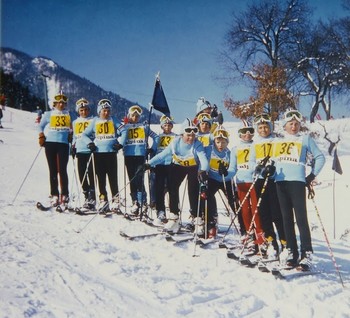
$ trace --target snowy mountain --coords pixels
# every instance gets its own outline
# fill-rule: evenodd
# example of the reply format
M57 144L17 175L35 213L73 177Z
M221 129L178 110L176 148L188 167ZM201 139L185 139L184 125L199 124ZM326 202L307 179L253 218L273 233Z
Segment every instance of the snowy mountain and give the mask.
M226 256L226 250L213 245L205 250L189 242L176 246L159 235L140 240L131 241L119 236L120 229L129 233L153 233L154 229L138 221L131 222L117 215L110 218L99 216L79 216L72 213L40 212L35 206L36 201L48 201L48 170L44 152L38 145L34 114L6 107L2 123L5 129L0 129L0 212L1 254L0 259L1 285L0 317L9 317L158 317L324 317L350 317L350 222L348 209L350 170L350 119L324 122L329 139L335 141L340 137L338 153L344 174L335 174L332 168L333 157L328 154L329 142L323 138L324 134L323 127L318 123L308 126L327 158L326 165L317 179L315 202L308 200L308 209L314 247L314 262L319 274L286 281L277 279L269 273L263 273L254 268L246 268ZM218 196L220 210L219 221L221 227L226 228L230 221L221 200ZM74 166L71 158L69 164L71 193L78 193L74 177ZM124 183L123 156L119 154L119 185L121 190ZM238 123L228 122L224 125L230 132L234 144ZM239 241L239 236L233 229L226 237L227 241ZM188 201L185 197L182 219L186 223L188 215ZM121 193L129 206L129 188ZM341 283L332 256L339 268L345 287Z
M111 99L114 112L119 119L124 117L129 107L135 104L135 102L130 101L112 92L103 90L102 88L86 79L79 76L63 68L49 58L43 57L32 57L22 52L8 48L0 48L0 64L5 74L12 74L15 80L19 81L22 85L27 87L32 94L40 98L45 99L45 84L47 89L48 104L52 106L53 98L61 89L69 97L68 106L71 110L75 110L75 103L79 98L84 97L89 100L93 108L96 107L98 101L103 98ZM144 108L144 117L148 120L148 109ZM153 114L152 119L159 118ZM36 105L32 105L34 110ZM19 108L18 104L15 108Z

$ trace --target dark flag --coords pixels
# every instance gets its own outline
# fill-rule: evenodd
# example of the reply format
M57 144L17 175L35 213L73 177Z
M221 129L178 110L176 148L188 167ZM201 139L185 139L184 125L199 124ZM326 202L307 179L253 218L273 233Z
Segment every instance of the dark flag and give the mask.
M333 170L339 174L342 175L343 172L341 167L339 159L337 153L337 149L335 149L334 152L334 156L333 160L332 169Z
M152 105L154 109L160 112L169 117L170 116L170 112L165 95L160 82L159 76L157 76L156 80L155 87L152 100Z

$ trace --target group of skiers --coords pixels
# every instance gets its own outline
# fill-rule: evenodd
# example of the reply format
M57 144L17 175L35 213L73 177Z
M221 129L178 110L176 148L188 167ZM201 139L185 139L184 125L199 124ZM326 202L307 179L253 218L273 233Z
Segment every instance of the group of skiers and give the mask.
M288 250L287 266L300 266L307 270L311 266L312 245L306 207L306 190L324 165L325 158L310 135L299 133L303 118L300 112L293 109L286 112L282 119L284 134L278 136L273 133L273 124L269 115L265 113L255 116L253 125L245 125L238 130L239 143L230 149L228 131L224 128L222 114L218 113L216 105L212 105L202 97L198 99L196 115L193 120L188 118L182 123L179 136L173 132L174 119L165 115L160 118L161 134L156 134L149 125L139 121L143 110L137 105L130 107L123 123L119 123L111 115L112 103L107 99L99 100L97 107L97 116L92 117L89 102L83 97L76 102L76 111L79 117L72 122L67 108L67 97L62 92L54 97L52 111L45 112L39 124L39 145L44 146L50 173L50 197L52 206L62 205L67 207L69 199L67 167L70 153L77 161L78 173L85 199L84 208L100 211L120 211L118 179L117 152L122 149L129 182L132 205L128 212L132 215L141 215L148 209L144 175L148 169L154 177L154 183L151 178L150 200L157 212L157 217L154 221L155 225L163 226L166 231L177 233L180 229L180 187L185 179L189 200L191 221L185 226L198 235L213 239L217 234L217 204L215 194L220 190L234 213L238 212L239 227L246 246L263 255L273 252L276 256L283 248ZM314 158L310 173L306 176L307 159L310 155ZM294 215L300 234L300 251L297 242L294 221ZM165 192L169 194L169 213L166 213ZM106 177L109 181L111 199L106 188Z

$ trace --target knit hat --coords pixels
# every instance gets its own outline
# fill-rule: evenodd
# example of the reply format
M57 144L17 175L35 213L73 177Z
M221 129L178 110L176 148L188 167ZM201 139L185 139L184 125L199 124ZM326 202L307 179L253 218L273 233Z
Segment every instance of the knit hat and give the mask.
M89 102L84 98L80 98L76 103L76 112L79 112L79 109L83 107L88 107L86 108L90 109L89 104Z
M97 110L97 114L99 114L102 109L111 109L112 107L111 101L107 99L101 99L98 103Z
M204 110L208 108L211 108L211 105L209 101L206 101L204 97L200 97L198 100L196 106L197 104L197 114L198 114Z
M184 122L182 123L181 128L181 134L186 133L195 133L195 135L198 131L198 129L194 124L189 118L186 118Z
M165 115L163 115L160 119L160 124L162 128L164 126L162 125L169 124L174 125L174 121L172 117L169 116L169 117Z

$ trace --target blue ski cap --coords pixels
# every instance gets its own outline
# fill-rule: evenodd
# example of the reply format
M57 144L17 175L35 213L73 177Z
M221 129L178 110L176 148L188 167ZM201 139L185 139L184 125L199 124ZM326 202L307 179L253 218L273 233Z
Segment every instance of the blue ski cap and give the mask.
M101 99L98 103L97 110L97 114L99 114L102 109L106 109L107 108L111 109L112 107L111 101L107 99Z
M197 115L203 111L204 110L208 108L211 108L211 105L209 101L206 101L204 97L200 97L198 100L196 106L197 104Z

